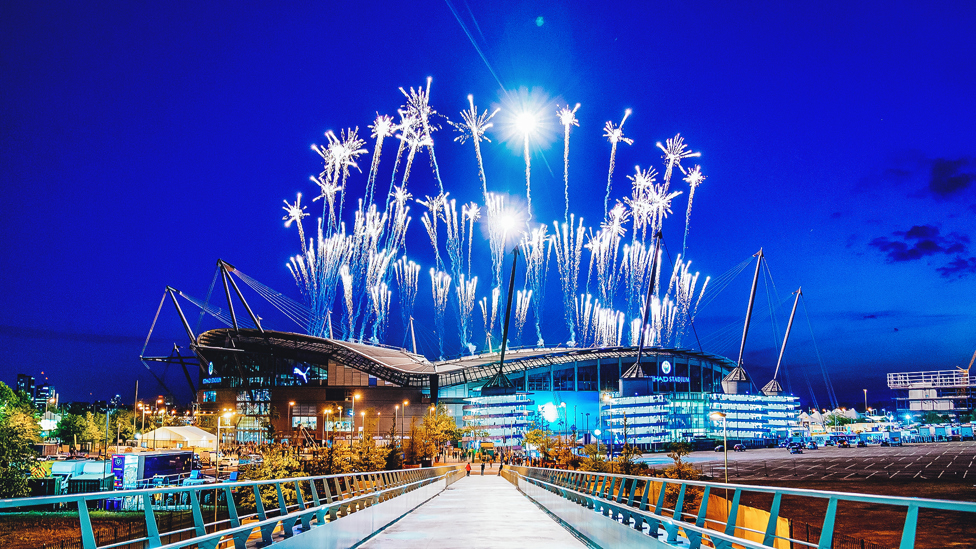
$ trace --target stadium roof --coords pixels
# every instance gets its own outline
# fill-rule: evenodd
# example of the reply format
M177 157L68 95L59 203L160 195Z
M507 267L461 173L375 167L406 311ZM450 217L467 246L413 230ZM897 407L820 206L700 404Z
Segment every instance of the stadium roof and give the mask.
M357 369L380 379L403 386L430 387L431 375L437 375L437 387L443 387L488 380L497 372L499 353L488 353L435 362L431 362L421 355L399 348L322 338L296 333L242 329L237 332L229 328L206 331L197 338L196 350L205 358L210 352L255 353L316 364L326 364L330 359ZM534 368L567 364L582 360L633 358L637 352L637 347L557 348L524 348L507 350L503 372L508 375ZM736 365L725 357L691 350L654 347L645 349L646 357L663 354L710 361L732 369Z

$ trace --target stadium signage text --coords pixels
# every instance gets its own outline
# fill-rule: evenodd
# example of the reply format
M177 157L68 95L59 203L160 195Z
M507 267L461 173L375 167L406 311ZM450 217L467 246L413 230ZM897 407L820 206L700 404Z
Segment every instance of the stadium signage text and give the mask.
M690 381L690 377L674 376L651 376L651 380L654 382L661 383L671 382L680 383L687 383Z

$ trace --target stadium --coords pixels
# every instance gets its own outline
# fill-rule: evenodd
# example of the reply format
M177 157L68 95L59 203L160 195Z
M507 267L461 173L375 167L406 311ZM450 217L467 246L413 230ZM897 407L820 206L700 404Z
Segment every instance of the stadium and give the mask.
M478 427L482 435L464 442L475 446L487 441L496 447L520 449L525 432L537 428L587 441L626 442L650 450L669 442L722 438L723 425L709 417L715 412L725 413L727 436L732 439L760 444L771 438L787 434L799 411L797 397L759 393L751 383L722 384L739 369L725 357L683 349L645 348L639 372L635 367L638 347L564 348L527 348L508 350L502 370L514 389L506 395L482 395L482 388L498 372L499 353L487 353L434 363L404 349L249 328L227 328L203 332L193 344L200 367L197 402L203 415L229 410L236 412L228 435L240 442L268 440L268 423L287 440L302 436L321 441L332 430L347 434L364 429L363 411L368 407L378 412L377 436L383 436L395 426L398 432L436 403L445 405L461 424Z

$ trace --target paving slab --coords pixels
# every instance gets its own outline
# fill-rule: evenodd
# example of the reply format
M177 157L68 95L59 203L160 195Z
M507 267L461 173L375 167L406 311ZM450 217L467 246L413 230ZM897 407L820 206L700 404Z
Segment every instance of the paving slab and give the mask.
M408 549L506 548L517 547L579 548L587 547L527 498L505 479L496 475L479 476L473 472L473 476L461 479L446 490L363 544L362 548L377 549L403 548Z

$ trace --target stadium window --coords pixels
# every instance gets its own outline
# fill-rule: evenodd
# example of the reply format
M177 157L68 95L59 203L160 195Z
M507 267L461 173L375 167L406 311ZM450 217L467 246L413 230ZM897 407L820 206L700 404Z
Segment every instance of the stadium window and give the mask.
M578 366L578 384L577 389L580 391L597 391L597 374L596 365L590 366Z
M575 389L574 384L574 368L564 368L553 372L553 382L554 390L565 391L571 391Z
M216 402L216 391L205 391L203 395L203 402Z
M548 370L536 373L530 373L528 376L528 391L546 391L550 390L550 374Z

